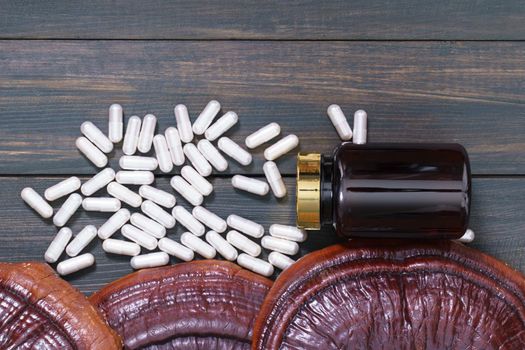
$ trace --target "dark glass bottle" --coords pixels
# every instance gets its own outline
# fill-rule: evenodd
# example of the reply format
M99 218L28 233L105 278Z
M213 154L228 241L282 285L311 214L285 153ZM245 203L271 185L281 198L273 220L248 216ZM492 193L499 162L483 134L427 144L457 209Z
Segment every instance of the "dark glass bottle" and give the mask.
M454 239L460 238L467 229L470 209L471 179L469 160L465 148L458 144L406 144L384 143L359 145L347 142L336 148L332 156L322 156L318 154L299 154L297 168L297 226L307 229L318 229L323 225L333 225L339 236L348 237L421 238Z

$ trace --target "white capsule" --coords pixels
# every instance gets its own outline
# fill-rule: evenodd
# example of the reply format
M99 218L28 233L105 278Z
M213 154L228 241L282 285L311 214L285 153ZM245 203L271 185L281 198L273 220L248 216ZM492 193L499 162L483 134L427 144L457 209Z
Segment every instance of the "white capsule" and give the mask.
M217 252L227 260L231 261L235 261L238 255L237 250L229 243L218 233L214 231L209 231L206 235L206 240L211 246L215 248Z
M363 110L357 110L354 114L354 127L353 144L366 144L367 140L367 113Z
M188 183L180 176L175 176L170 180L170 185L193 206L197 206L201 204L203 200L203 196L193 186Z
M282 198L286 195L287 191L281 175L279 170L276 164L272 161L268 161L264 163L263 168L267 181L271 188L274 195L278 198Z
M216 170L221 172L226 170L228 166L228 162L226 160L213 144L209 141L205 139L198 141L197 148L201 153Z
M200 152L195 145L191 143L186 143L183 148L184 153L190 161L195 169L203 176L209 176L212 171L212 167L206 159Z
M352 137L352 131L344 114L342 110L339 105L333 104L327 108L327 112L328 116L336 130L341 140L346 141L350 140Z
M79 178L75 176L72 176L46 189L44 193L44 197L49 201L53 201L64 196L69 194L79 189L81 185L81 182Z
M227 233L226 237L227 241L235 247L244 252L250 255L255 257L261 254L261 246L247 237L238 232L234 230L232 230Z
M56 213L53 218L53 223L58 227L64 226L67 222L73 215L75 213L82 203L82 198L78 193L74 193L69 196Z
M245 150L236 143L227 137L221 137L218 142L218 148L230 157L232 158L242 165L245 166L249 165L252 161L252 157L250 153Z
M82 134L97 147L104 153L110 153L113 149L113 144L105 134L95 125L91 121L87 121L82 123L80 129Z
M121 240L113 239L105 239L102 245L103 250L108 253L120 255L131 256L136 256L139 254L141 249L139 245L135 243Z
M53 214L53 208L33 189L29 187L25 187L21 192L21 198L33 209L43 218L50 218Z
M267 277L272 275L274 272L274 267L269 263L261 259L251 256L247 254L241 253L237 259L237 263L241 266L256 273Z
M142 185L139 189L139 193L143 198L148 199L160 205L168 208L172 208L176 203L176 198L172 194L157 188L147 185Z
M119 158L119 164L120 168L128 170L135 170L152 171L156 169L158 165L157 159L152 157L138 156L131 156L125 155Z
M291 241L284 239L271 236L264 236L261 241L261 245L265 248L269 250L276 251L285 254L289 255L293 255L297 254L299 250L299 246L297 242Z
M270 235L276 237L293 241L299 242L303 242L307 239L307 234L305 230L302 230L294 226L283 225L279 224L274 224L270 226L269 231Z
M98 173L85 183L81 187L81 191L84 196L90 196L108 184L115 179L115 171L111 168L106 168Z
M176 117L177 128L180 136L181 142L188 143L192 141L194 137L192 127L187 108L184 104L178 104L174 109L175 119Z
M158 243L158 248L162 251L168 254L176 257L184 261L190 261L194 259L194 252L190 249L183 245L171 239L165 237L160 239Z
M94 165L100 168L105 167L108 162L107 156L103 153L85 137L79 137L76 141L76 145L80 152L84 154Z
M154 179L154 174L149 171L118 171L116 174L116 181L121 184L142 185L149 184L153 183Z
M116 182L111 182L107 187L108 194L131 206L136 208L140 206L142 202L141 196L124 186Z
M137 116L131 116L128 121L124 138L122 149L124 154L128 155L132 155L136 152L138 143L141 126L141 119Z
M100 239L106 239L110 237L126 223L130 220L130 214L129 210L125 209L120 209L107 220L103 225L99 227L98 231L98 235Z
M277 252L273 251L275 252L271 252L268 256L268 261L274 266L282 270L284 270L291 266L296 261L287 256L281 253Z
M255 238L261 238L264 234L264 227L261 225L255 222L234 214L228 216L227 221L228 226L232 228Z
M299 138L295 135L291 134L283 138L276 143L269 147L264 151L264 157L268 160L272 161L291 151L293 149L297 147L299 143Z
M231 182L233 187L242 190L261 196L266 195L269 191L269 187L267 183L263 181L241 175L236 175L232 177Z
M140 213L133 213L130 219L130 223L156 238L159 239L166 235L166 230L164 226L149 218Z
M205 232L205 228L198 220L193 217L191 213L181 206L175 206L172 212L173 217L181 224L185 227L192 233L197 236L202 236Z
M245 142L246 146L251 149L255 148L272 139L279 135L281 131L280 125L274 122L273 122L263 127L246 137Z
M213 259L216 255L216 250L210 245L201 239L190 232L185 232L180 236L181 243L195 252L207 259Z
M475 234L473 230L469 229L467 229L463 235L463 236L456 240L457 241L463 243L471 243L475 238Z
M78 255L97 235L97 230L95 226L92 225L88 225L82 229L73 239L66 247L66 252L69 256L73 257Z
M91 253L87 253L70 259L65 260L61 262L57 265L57 271L61 276L68 275L73 273L91 266L95 263L95 258Z
M157 121L157 118L152 114L147 114L143 119L138 141L137 148L141 153L146 153L150 151Z
M109 109L108 135L111 142L116 143L121 142L123 135L123 115L122 106L118 104L112 104Z
M70 228L65 227L60 229L56 236L50 244L44 255L45 261L49 263L55 263L59 259L72 236L72 232Z
M84 210L88 211L109 212L114 212L118 211L121 207L121 203L119 199L108 197L89 197L84 199L82 202L82 206Z
M174 217L165 211L159 206L155 203L149 200L147 200L142 203L141 208L142 211L151 218L159 223L165 227L169 229L175 227L176 221Z
M133 269L137 269L150 268L162 266L169 264L169 255L164 252L155 252L153 253L145 254L136 256L131 259L130 263Z
M171 157L166 140L164 136L160 134L153 137L153 144L155 151L156 156L158 161L160 170L165 173L170 172L173 168L173 163Z
M213 120L220 110L221 106L219 102L215 100L211 100L206 106L200 114L193 124L193 128L192 129L194 134L199 135L203 135L213 121Z
M205 208L201 206L195 206L192 211L193 216L214 231L221 233L225 231L227 227L227 222L214 213Z
M121 229L121 232L124 237L132 241L149 250L154 250L157 246L157 239L149 234L129 224L125 224Z
M238 116L234 111L230 111L226 113L205 131L205 136L207 140L214 141L232 127L238 122Z
M165 132L165 136L167 144L170 154L172 162L177 166L184 164L185 158L179 133L177 129L173 127L168 127Z
M198 192L204 196L210 195L213 190L213 187L211 183L197 172L195 169L190 166L184 166L181 170L181 174L184 179L195 188Z

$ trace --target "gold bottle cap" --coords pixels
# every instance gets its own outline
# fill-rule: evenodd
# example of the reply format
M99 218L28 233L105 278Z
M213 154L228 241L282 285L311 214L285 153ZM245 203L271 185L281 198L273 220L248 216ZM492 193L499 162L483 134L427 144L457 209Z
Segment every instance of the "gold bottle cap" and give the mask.
M318 153L303 154L299 153L297 157L297 176L296 199L296 218L297 227L308 230L316 230L321 228L320 215L320 198L321 184L320 180L321 164L321 155Z

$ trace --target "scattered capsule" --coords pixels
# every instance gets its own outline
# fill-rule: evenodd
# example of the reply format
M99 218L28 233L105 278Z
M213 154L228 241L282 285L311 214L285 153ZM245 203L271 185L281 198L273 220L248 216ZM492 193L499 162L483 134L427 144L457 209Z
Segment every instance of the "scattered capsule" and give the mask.
M149 171L118 171L116 174L116 181L121 184L140 185L148 185L154 182L154 174Z
M81 185L81 182L79 178L75 176L72 176L46 189L44 193L44 197L49 201L53 201L57 199L67 195L79 189Z
M341 140L346 141L350 140L352 137L352 131L344 114L342 110L339 105L333 104L327 108L327 112L328 116L336 130Z
M181 206L175 206L172 212L173 217L181 224L185 227L193 234L197 236L202 236L205 232L205 228L198 220L193 217L191 213Z
M210 245L201 239L190 232L184 232L181 236L181 243L195 252L207 259L213 259L216 255L216 250Z
M113 239L105 239L102 245L103 250L108 253L120 255L131 256L136 256L139 254L141 249L139 245L135 243L121 240Z
M237 263L241 266L256 273L267 277L273 275L274 271L273 265L261 259L251 256L247 254L241 253L237 259Z
M141 127L141 119L137 116L131 116L128 121L124 138L122 149L125 155L132 155L136 152L138 144L140 131Z
M204 196L210 195L213 190L213 185L205 178L198 173L195 169L190 166L184 166L181 170L181 174L183 178L201 194Z
M228 226L243 233L258 239L264 235L264 227L261 225L255 222L234 214L228 216L227 221Z
M221 137L217 144L219 149L242 165L245 166L249 165L252 161L252 157L250 153L245 150L236 143L227 137Z
M128 239L149 250L154 250L157 246L157 239L149 234L129 224L125 224L121 229L121 232L124 237Z
M107 185L108 184L115 179L115 171L111 168L106 168L98 173L85 183L81 187L81 191L84 196L90 196Z
M281 253L277 252L273 251L275 252L271 252L268 256L268 259L269 263L278 268L282 270L284 270L291 266L296 261L287 256Z
M141 208L142 212L165 227L169 229L175 227L176 221L174 217L165 211L159 206L155 203L150 200L147 200L142 203Z
M142 202L141 196L124 186L116 182L112 182L107 186L107 190L108 194L131 206L136 208L140 206Z
M120 168L127 170L135 170L152 171L156 169L158 165L157 158L141 156L125 155L119 158L119 164Z
M255 257L261 254L261 246L235 230L230 230L226 236L226 240L235 247L244 252L250 255Z
M235 261L238 255L238 253L236 249L218 233L214 231L209 231L206 235L206 241L222 256L226 259L230 261Z
M113 150L113 144L107 136L95 125L91 121L87 121L82 123L80 129L82 134L87 137L88 140L92 142L95 146L103 152L108 153Z
M183 150L186 156L190 161L195 169L203 176L209 176L212 171L212 167L206 159L200 152L194 144L190 143L184 145Z
M158 162L159 163L159 167L162 172L166 173L170 172L173 168L173 164L166 140L164 135L158 135L154 136L153 140L153 144Z
M169 255L164 252L155 252L152 253L135 256L131 259L130 263L133 269L138 269L149 268L167 265L169 262Z
M213 141L215 140L227 131L232 127L238 122L238 116L234 111L230 111L226 113L205 131L205 136L207 140Z
M287 191L281 175L279 170L276 164L272 161L268 161L264 163L263 168L266 178L271 188L274 195L278 198L282 198L286 195Z
M205 133L205 132L213 121L213 120L220 110L221 106L219 102L215 100L211 100L206 106L200 114L193 124L193 133L197 135L201 135Z
M143 119L138 141L137 148L141 153L146 153L150 151L157 121L157 118L152 114L147 114Z
M142 185L139 189L139 193L143 198L148 199L158 204L167 208L172 208L176 203L176 198L172 194L157 188L147 185Z
M231 182L233 187L242 190L261 196L266 195L269 191L269 187L267 183L263 181L241 175L236 175L232 177Z
M82 202L82 206L84 210L88 211L109 212L114 212L118 211L121 207L121 203L119 199L108 197L89 197L84 199Z
M291 151L293 149L297 147L299 143L299 138L295 135L291 134L283 138L276 143L269 147L264 151L264 157L268 160L272 161Z
M50 244L44 255L45 261L49 263L55 263L59 259L72 236L72 232L70 228L65 227L60 229L56 236Z
M76 145L80 152L84 154L95 166L101 168L107 165L108 161L107 156L103 153L85 137L79 137L76 141Z
M130 220L131 224L148 233L154 237L158 239L163 238L166 234L166 230L164 226L149 218L140 213L132 213Z
M463 236L456 240L459 242L464 243L471 243L475 238L475 233L473 230L469 229L467 229L463 235Z
M67 255L73 257L78 255L97 235L97 230L95 226L91 225L87 225L75 236L71 242L67 245L66 250Z
M43 218L50 218L53 214L53 208L33 189L29 187L25 187L21 192L21 198L34 210Z
M203 139L198 142L197 147L201 153L216 170L221 172L226 170L228 166L228 162L211 142L205 139Z
M170 154L172 162L177 166L184 164L185 158L179 133L177 129L173 127L168 127L165 132L165 136L167 144Z
M203 201L203 196L191 185L187 182L180 176L175 176L170 180L170 185L183 197L190 203L194 206L200 205Z
M71 218L81 205L83 201L81 196L76 193L72 193L64 202L60 208L56 213L53 218L53 224L57 226L57 227L61 227L65 225L70 218Z
M227 227L227 222L214 213L205 208L201 206L197 206L193 208L192 213L195 218L200 221L214 231L221 233L225 231Z
M122 106L118 104L112 104L109 109L108 135L111 142L116 143L121 142L123 135L123 115Z
M285 254L289 255L293 255L297 254L299 250L299 246L297 242L291 241L284 239L271 236L264 236L261 241L261 245L265 248L269 250L276 251Z
M87 253L76 257L65 260L61 262L57 265L57 271L61 276L68 275L91 266L95 263L95 258L91 253Z
M162 251L168 254L176 257L184 261L190 261L194 259L194 252L190 249L183 245L171 239L165 237L160 239L158 243L158 248Z
M300 229L294 226L283 225L279 224L274 224L270 226L269 231L270 235L276 237L293 241L299 242L303 242L307 239L307 234L305 230Z
M255 148L265 143L279 135L281 131L280 125L274 122L273 122L263 127L246 137L245 142L246 146L251 149Z
M367 113L363 110L357 110L354 114L354 127L353 144L366 144L367 140Z
M128 209L120 209L107 220L103 225L99 227L98 231L98 235L100 239L106 239L110 237L117 231L125 224L129 221L131 215Z
M181 141L185 143L188 143L192 141L194 136L187 108L184 104L179 104L174 108L174 112L176 120L177 126Z

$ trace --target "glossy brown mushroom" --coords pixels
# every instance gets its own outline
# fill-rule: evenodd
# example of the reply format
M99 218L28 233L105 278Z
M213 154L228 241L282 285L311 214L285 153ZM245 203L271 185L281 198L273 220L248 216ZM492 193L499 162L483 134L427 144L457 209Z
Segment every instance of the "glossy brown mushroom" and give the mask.
M270 280L242 269L233 263L215 260L204 260L164 267L143 270L130 274L108 285L93 295L90 300L99 307L108 322L122 337L126 348L131 349L249 349L251 344L253 324L262 302L272 284Z
M254 349L397 349L525 349L525 280L523 275L493 258L455 242L404 243L373 240L353 240L346 244L336 245L305 256L279 276L264 302L254 330Z
M104 350L121 349L121 343L119 337L106 324L96 309L87 301L86 297L64 280L60 279L47 264L35 263L0 263L0 349L58 349L65 350L69 349Z

